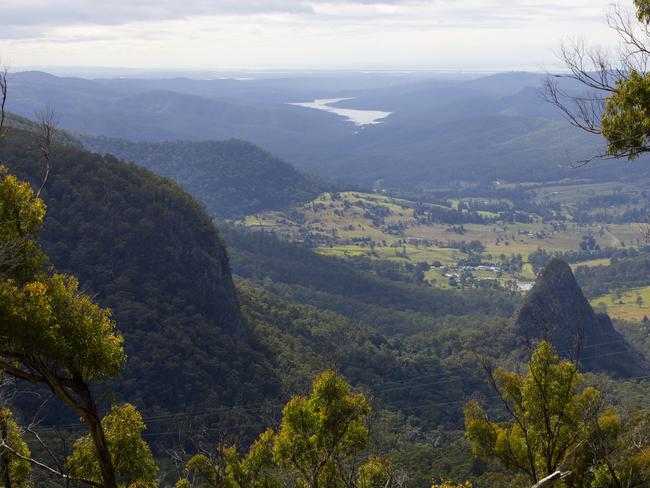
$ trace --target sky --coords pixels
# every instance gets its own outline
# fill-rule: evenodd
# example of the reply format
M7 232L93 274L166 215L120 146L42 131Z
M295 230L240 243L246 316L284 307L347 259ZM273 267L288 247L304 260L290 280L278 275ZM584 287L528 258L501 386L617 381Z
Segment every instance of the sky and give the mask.
M551 69L559 65L556 55L561 41L569 36L607 47L614 38L604 22L610 0L161 0L0 0L0 58L13 68L62 66L224 70L229 69L342 69L537 70Z

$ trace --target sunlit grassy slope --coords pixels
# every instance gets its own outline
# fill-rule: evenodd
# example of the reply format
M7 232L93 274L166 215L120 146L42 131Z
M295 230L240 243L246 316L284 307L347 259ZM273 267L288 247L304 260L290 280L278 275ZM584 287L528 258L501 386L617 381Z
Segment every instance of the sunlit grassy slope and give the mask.
M594 298L591 302L594 307L598 309L605 310L613 318L637 322L642 320L646 316L650 316L650 287L643 287L641 288L635 288L619 293L614 293Z
M248 216L239 222L250 228L273 231L292 240L308 242L320 253L341 258L361 256L401 262L439 264L443 267L428 270L424 276L435 286L446 287L451 273L444 266L453 266L469 256L458 247L460 242L480 241L485 249L480 254L484 261L498 264L513 256L521 255L525 262L529 254L541 248L551 252L564 252L578 249L584 234L592 234L601 247L616 247L639 240L638 226L633 224L577 225L569 220L561 230L536 215L531 215L533 223L507 223L500 221L486 224L466 223L461 226L438 223L423 223L414 216L415 202L375 193L345 192L336 194L324 193L306 204L288 212L264 212ZM475 270L478 279L497 279L503 283L514 278L531 281L536 277L530 265L525 265L516 276L506 273L496 273L491 270ZM448 201L448 209L458 208L460 201ZM606 264L601 259L579 264L593 265ZM592 195L591 189L581 189L588 195Z

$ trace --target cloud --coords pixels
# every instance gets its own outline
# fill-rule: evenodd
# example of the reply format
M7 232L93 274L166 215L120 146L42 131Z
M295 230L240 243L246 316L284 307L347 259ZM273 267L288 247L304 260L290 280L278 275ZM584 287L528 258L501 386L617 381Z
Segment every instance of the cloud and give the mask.
M0 49L23 65L52 64L89 64L144 66L164 66L169 53L189 66L250 66L271 65L286 66L325 63L329 65L390 62L397 63L459 64L470 58L482 60L503 59L503 64L529 64L551 53L565 34L605 39L604 14L610 0L102 0L0 0Z
M413 16L430 15L447 22L476 23L498 21L509 22L542 16L584 16L593 17L594 7L600 1L588 0L545 1L539 0L312 0L72 0L3 0L0 26L13 28L22 26L49 27L72 25L117 25L137 22L185 19L198 16L242 16L284 14L310 17L315 20L340 19L380 20L384 18L404 19Z
M385 5L414 3L414 0L187 0L183 1L169 0L95 0L4 0L0 20L0 25L46 25L79 24L111 25L141 21L181 19L194 16L243 15L286 13L307 15L315 13L314 7L320 4L351 5Z

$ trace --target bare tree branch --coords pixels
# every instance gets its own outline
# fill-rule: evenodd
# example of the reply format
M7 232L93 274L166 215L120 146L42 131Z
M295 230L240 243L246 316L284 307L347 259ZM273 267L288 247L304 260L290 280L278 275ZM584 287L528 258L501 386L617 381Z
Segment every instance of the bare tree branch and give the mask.
M618 92L619 88L635 73L647 76L650 62L650 24L640 21L626 9L613 5L607 16L607 25L618 35L620 42L617 50L613 53L600 48L586 46L583 41L569 40L562 44L558 56L567 69L566 73L548 73L542 88L542 97L560 110L570 124L590 134L602 135L602 119L607 99ZM609 148L590 157L572 162L572 167L582 167L596 160L610 160L634 157L643 153L650 152L650 143L643 142L640 147L636 141L647 141L643 133L619 136L608 134Z
M56 125L56 119L54 111L52 107L48 106L38 115L38 130L37 135L39 147L44 168L44 175L40 186L36 194L37 199L39 197L47 182L49 176L51 165L51 156L56 140L58 131Z
M51 398L54 396L50 395L40 404L33 416L29 424L25 429L25 432L31 434L48 455L56 467L57 470L62 473L65 472L64 466L60 459L56 456L50 447L41 437L35 429L40 423L39 415Z
M2 66L0 69L0 139L4 138L4 127L6 112L5 108L7 99L8 87L7 79L8 71L8 67Z
M102 484L94 481L76 477L72 477L60 471L30 457L25 456L20 453L7 444L4 440L0 440L0 448L1 448L7 451L17 458L27 462L43 470L64 480L69 480L75 483L82 483L100 488L104 488Z

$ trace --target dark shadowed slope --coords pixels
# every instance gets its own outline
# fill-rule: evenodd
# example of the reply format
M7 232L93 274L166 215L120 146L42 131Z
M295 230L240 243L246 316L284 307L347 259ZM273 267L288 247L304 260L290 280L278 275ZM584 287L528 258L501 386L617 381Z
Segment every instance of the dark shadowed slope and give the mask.
M169 411L181 411L203 405L224 405L263 399L276 390L277 381L271 370L268 358L254 342L241 315L225 249L211 219L202 206L171 181L139 167L70 147L56 147L52 173L43 195L48 208L42 239L45 248L57 268L77 275L84 290L95 296L102 305L110 307L124 337L129 361L116 386L120 396L148 409L159 408ZM33 134L12 129L0 152L10 171L35 182L42 173Z
M532 340L544 338L551 341L565 357L579 357L580 361L587 369L608 371L625 377L639 372L641 368L641 361L638 355L614 328L611 319L605 314L596 314L582 292L568 264L558 259L553 259L547 265L540 275L534 287L528 294L516 317L516 327L519 334L525 338Z
M110 153L122 159L135 162L159 174L173 179L187 191L206 204L209 212L220 218L235 218L265 210L278 210L304 203L330 188L323 180L301 173L289 164L252 144L241 140L192 142L186 141L162 142L133 142L115 138L82 136L82 141L87 148L99 153Z

